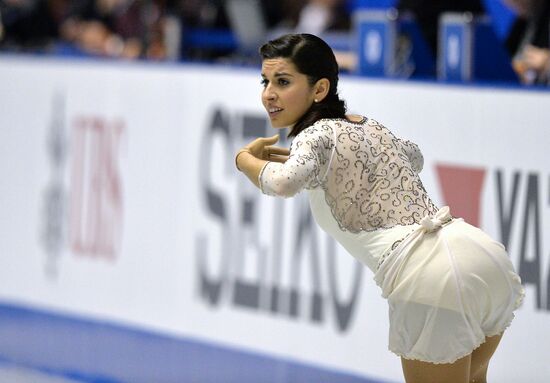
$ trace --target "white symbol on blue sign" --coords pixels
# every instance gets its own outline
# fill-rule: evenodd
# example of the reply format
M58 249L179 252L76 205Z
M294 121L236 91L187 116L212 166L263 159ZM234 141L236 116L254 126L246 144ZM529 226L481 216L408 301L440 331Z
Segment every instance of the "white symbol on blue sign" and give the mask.
M447 62L449 67L453 69L458 68L460 61L460 43L459 38L456 34L452 34L448 36L447 45Z
M365 41L365 45L364 49L367 62L370 64L374 64L378 63L381 59L382 51L382 45L381 36L379 32L371 30L367 34Z

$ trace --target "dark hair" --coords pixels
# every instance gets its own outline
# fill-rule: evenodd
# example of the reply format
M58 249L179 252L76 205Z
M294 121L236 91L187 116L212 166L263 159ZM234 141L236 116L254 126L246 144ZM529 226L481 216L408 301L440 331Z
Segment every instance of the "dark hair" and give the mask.
M290 60L295 66L299 72L307 76L309 83L312 87L318 80L325 78L329 80L330 86L327 96L319 102L313 104L295 124L288 136L295 136L303 130L320 119L327 118L345 118L346 108L345 102L339 98L337 93L338 77L338 66L333 51L325 41L312 34L286 34L259 47L259 52L262 59L284 58Z

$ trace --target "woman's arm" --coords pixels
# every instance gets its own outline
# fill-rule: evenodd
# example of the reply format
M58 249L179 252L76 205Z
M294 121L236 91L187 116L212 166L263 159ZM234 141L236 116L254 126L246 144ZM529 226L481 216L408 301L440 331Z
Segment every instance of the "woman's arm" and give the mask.
M277 135L267 138L258 138L237 152L235 159L237 169L244 173L256 187L260 188L259 181L259 176L265 165L269 162L278 162L283 163L288 160L289 150L284 148L273 146L278 140L279 136Z
M327 165L329 156L333 148L332 139L332 129L326 124L316 124L304 130L293 140L290 150L265 145L277 142L275 137L266 139L261 138L246 146L237 156L237 166L243 170L249 178L264 194L288 198L293 196L305 188L315 188L319 182L318 176L321 168L325 169ZM265 149L258 150L263 144Z
M268 161L262 160L254 157L247 149L243 149L237 153L236 160L236 165L238 169L246 175L249 179L256 187L260 188L259 181L259 176L261 171Z

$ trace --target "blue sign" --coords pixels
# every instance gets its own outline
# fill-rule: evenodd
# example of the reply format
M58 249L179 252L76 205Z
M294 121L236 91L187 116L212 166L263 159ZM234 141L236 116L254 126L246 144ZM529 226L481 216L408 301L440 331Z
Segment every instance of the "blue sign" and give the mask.
M357 36L357 46L358 68L359 74L375 76L392 76L392 67L395 54L396 22L387 11L359 11L354 14L355 29Z
M463 14L444 14L440 21L438 63L438 78L449 81L468 81L472 79L472 59L473 55L472 32L472 19L464 16Z

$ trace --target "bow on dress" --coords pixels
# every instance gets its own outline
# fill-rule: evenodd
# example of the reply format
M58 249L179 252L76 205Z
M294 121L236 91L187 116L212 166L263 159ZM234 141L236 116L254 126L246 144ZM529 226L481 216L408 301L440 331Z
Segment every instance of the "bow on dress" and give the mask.
M398 245L387 257L382 263L374 275L374 279L381 288L383 297L387 298L394 288L395 282L404 264L412 252L410 251L418 241L422 239L425 234L434 232L453 220L448 206L444 206L432 217L427 216L422 219L419 226Z

